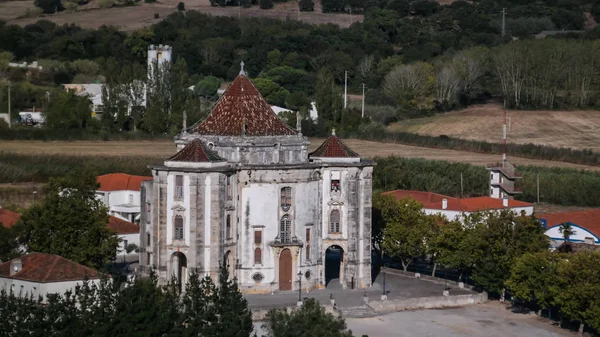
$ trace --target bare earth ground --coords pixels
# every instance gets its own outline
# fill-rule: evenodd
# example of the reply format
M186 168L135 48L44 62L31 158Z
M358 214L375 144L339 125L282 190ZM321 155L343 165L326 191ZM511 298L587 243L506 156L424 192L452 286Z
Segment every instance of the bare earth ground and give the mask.
M546 145L557 147L567 147L600 151L600 111L525 111L507 110L510 123L508 134L509 142L518 143L530 143ZM432 117L403 121L394 124L388 127L392 130L404 131L436 136L441 135L476 140L482 140L492 142L502 142L503 109L501 105L495 104L473 106L463 110L441 114Z
M109 156L139 156L165 158L175 153L175 146L171 140L158 140L156 141L78 141L74 142L58 141L53 142L35 141L0 141L0 152L7 152L27 154L52 154L98 156L102 155ZM443 160L454 162L464 162L479 165L483 165L496 162L500 159L500 155L475 153L470 152L428 148L388 143L383 143L353 139L348 139L343 141L355 151L367 158L378 156L389 156L394 155L399 156ZM520 165L553 166L581 169L600 170L600 167L595 167L568 163L511 157L511 162ZM323 139L311 139L310 151L314 150L322 143Z
M161 0L156 3L148 4L140 1L136 6L104 9L99 9L94 0L87 5L81 6L79 11L69 13L65 11L55 14L29 18L21 18L29 7L33 7L33 1L18 1L0 2L0 19L4 20L11 24L25 25L33 23L41 19L49 20L59 24L74 23L85 28L97 28L103 25L115 26L126 31L138 29L158 22L170 14L174 13L179 0ZM299 12L297 2L280 3L270 10L261 10L257 5L247 9L236 7L212 7L209 0L187 0L183 2L187 10L194 10L216 16L265 17L279 19L295 19L312 24L319 24L332 23L344 27L348 27L354 22L363 21L363 15L335 14L321 13L320 2L315 2L315 12ZM155 12L160 15L160 19L154 19Z
M353 332L354 336L368 335L370 337L385 337L389 336L406 337L438 336L449 337L460 337L464 336L481 337L545 337L574 336L574 333L559 328L539 319L535 315L517 314L505 309L504 305L496 301L483 304L451 309L439 310L406 311L368 318L351 318L346 320L348 326Z

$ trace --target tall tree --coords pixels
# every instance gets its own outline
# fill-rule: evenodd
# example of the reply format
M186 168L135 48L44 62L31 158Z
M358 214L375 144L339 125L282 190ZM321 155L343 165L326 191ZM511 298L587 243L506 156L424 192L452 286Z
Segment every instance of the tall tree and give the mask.
M107 227L108 221L107 208L95 196L95 191L98 186L96 179L92 174L75 174L70 176L51 179L45 188L44 199L39 203L35 204L25 212L15 226L19 232L20 243L25 247L26 251L31 251L55 254L85 265L99 269L103 268L115 255L119 240Z

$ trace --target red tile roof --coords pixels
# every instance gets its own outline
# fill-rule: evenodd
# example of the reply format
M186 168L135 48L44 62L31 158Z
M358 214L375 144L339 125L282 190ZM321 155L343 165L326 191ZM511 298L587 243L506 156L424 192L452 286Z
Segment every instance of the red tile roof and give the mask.
M567 222L585 229L600 238L600 209L591 209L587 210L564 212L544 214L537 214L536 217L544 220L547 229L554 227Z
M99 273L95 270L72 261L57 255L41 253L31 253L20 257L22 264L22 270L10 277L10 267L11 261L0 264L0 277L11 278L36 282L54 282L71 281L89 279L95 279L99 278Z
M130 175L122 173L115 173L111 174L108 174L97 177L97 181L101 186L97 189L100 191L118 191L125 190L136 191L140 191L142 181L152 180L154 178L147 176L140 176Z
M173 156L166 161L198 162L219 162L226 161L226 159L222 158L215 152L207 148L201 140L195 139L184 147L183 149Z
M252 136L294 135L298 133L291 128L284 122L280 120L245 74L240 74L232 83L219 100L213 110L205 120L191 127L192 132L196 132L203 135L239 136L243 135Z
M110 215L109 219L108 228L112 231L117 234L139 234L140 230L139 225L130 222Z
M0 222L4 228L10 228L20 219L20 215L17 213L4 209L0 208Z
M360 156L346 145L334 133L329 137L313 152L309 154L309 157L317 157L340 158L356 158Z
M443 210L443 199L447 199L447 206L446 210L466 212L473 212L498 209L524 207L533 207L533 204L512 199L508 199L508 207L503 207L503 200L486 196L469 198L455 198L435 193L418 191L402 190L396 190L392 191L386 192L382 194L394 196L396 200L398 200L410 197L423 204L424 208L431 209Z

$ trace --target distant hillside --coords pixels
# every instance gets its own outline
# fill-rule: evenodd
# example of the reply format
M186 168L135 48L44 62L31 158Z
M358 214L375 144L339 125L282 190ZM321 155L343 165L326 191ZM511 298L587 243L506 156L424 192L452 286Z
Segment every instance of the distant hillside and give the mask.
M527 111L507 110L510 123L508 135L509 142L518 143L530 143L548 145L558 147L567 147L600 151L600 111ZM402 121L389 126L389 130L403 131L435 136L444 135L460 138L500 143L502 139L503 110L501 105L492 104L474 106L458 111L440 114L431 117Z

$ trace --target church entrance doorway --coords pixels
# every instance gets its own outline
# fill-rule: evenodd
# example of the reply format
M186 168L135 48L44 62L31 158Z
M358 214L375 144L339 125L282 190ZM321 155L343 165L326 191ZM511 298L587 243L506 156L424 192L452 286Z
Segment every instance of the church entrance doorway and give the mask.
M325 284L327 288L342 288L341 284L342 284L341 280L343 276L343 255L344 251L340 246L334 245L328 248L325 253Z
M171 260L173 275L176 278L178 287L181 292L187 282L187 275L188 277L187 268L187 258L182 252L177 252L172 255Z
M285 249L280 253L279 262L279 290L292 290L292 257L290 249Z

